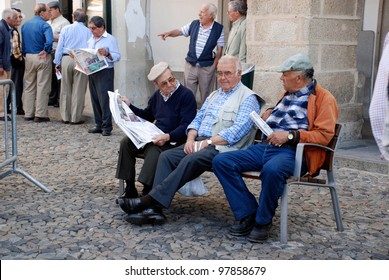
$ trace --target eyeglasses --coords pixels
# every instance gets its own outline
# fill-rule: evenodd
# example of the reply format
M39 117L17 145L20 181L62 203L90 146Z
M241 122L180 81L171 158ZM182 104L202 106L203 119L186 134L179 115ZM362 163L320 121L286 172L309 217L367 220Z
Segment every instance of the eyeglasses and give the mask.
M175 82L175 79L176 81L175 77L169 77L168 79L164 81L159 83L159 86L161 87L165 87L169 84L167 83L172 84Z
M218 71L216 72L218 77L222 77L224 76L226 78L230 78L234 73L235 75L236 71L235 72L227 71Z

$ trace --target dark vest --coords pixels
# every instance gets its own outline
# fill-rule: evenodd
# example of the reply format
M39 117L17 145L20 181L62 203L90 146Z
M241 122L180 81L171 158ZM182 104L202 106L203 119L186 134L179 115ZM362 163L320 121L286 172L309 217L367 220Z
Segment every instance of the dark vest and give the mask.
M189 31L190 41L189 50L186 59L187 62L194 66L198 63L202 67L204 67L212 65L214 61L213 50L217 44L217 41L220 36L223 29L222 25L215 21L214 22L210 35L199 58L196 57L196 43L200 26L199 20L195 20L190 24Z

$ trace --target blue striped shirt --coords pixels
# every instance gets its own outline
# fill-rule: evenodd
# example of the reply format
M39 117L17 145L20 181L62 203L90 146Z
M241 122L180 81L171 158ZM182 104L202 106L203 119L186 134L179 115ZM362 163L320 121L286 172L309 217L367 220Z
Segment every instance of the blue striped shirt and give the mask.
M200 25L198 35L196 42L196 54L197 58L199 58L204 49L204 48L209 37L211 33L214 23L212 23L211 27L207 29L203 28L201 24ZM189 36L189 31L191 23L189 23L181 28L181 32L185 38ZM220 35L217 41L217 46L222 47L224 46L224 30L223 30Z
M284 97L274 109L269 117L266 122L274 131L281 130L285 131L294 130L308 130L308 122L307 113L308 99L314 84L313 82L308 85L295 93L286 93Z
M219 87L218 91L218 95L213 99L211 104L209 104L209 98L207 98L200 110L197 113L195 118L186 130L193 129L198 131L198 136L210 138L212 136L212 126L216 121L220 110L228 98L243 84L239 81L238 85L228 92L224 93ZM235 120L233 125L220 131L218 135L228 142L228 146L231 146L235 144L253 128L253 123L249 115L252 111L259 112L260 110L260 106L255 95L251 95L244 100L240 106Z

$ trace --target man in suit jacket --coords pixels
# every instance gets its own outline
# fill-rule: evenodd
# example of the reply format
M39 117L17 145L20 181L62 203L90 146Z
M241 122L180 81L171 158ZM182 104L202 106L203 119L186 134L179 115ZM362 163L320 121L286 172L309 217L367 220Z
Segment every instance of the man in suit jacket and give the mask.
M7 8L3 10L2 15L2 19L0 22L0 80L9 79L11 71L11 33L13 28L17 22L17 15L16 11ZM0 89L1 94L0 99L0 114L2 114L4 110L3 86L1 86ZM1 120L5 120L3 115L0 119Z
M228 9L227 13L232 23L232 27L229 34L227 43L224 54L226 54L238 57L241 63L246 63L246 18L247 6L243 1L237 0L235 1L230 1L228 4Z

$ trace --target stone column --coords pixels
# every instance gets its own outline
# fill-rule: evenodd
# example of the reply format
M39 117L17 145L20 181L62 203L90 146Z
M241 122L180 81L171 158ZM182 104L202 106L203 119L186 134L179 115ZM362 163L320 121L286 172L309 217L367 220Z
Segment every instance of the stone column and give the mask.
M347 0L343 1L329 0L281 0L277 1L257 0L248 0L247 30L248 62L256 65L254 90L265 98L269 106L274 105L283 90L282 85L279 79L280 74L275 71L281 63L288 57L299 52L308 53L313 63L315 71L315 76L319 84L330 90L336 98L340 109L339 122L344 124L342 134L344 138L361 137L362 115L362 102L361 97L357 96L357 84L356 49L359 32L361 28L362 0Z

